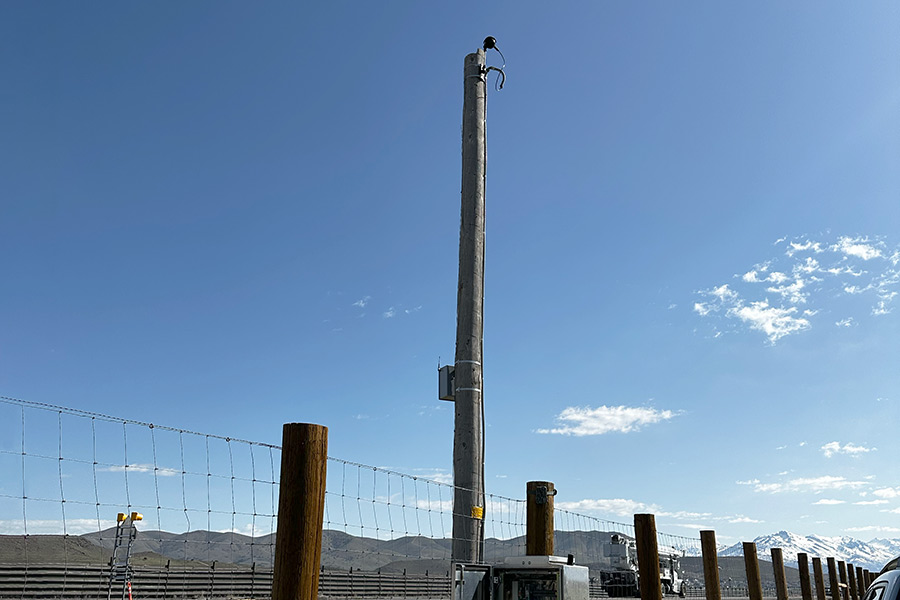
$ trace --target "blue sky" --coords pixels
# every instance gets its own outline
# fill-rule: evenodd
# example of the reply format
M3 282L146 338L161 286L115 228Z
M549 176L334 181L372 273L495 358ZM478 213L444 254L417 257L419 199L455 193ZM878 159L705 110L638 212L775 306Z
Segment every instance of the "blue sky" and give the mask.
M331 456L446 479L451 463L453 411L436 397L436 366L454 356L463 57L493 34L507 59L507 87L489 93L485 353L487 491L521 499L527 480L554 480L560 505L627 523L634 512L655 511L660 530L688 535L709 526L727 543L783 529L805 534L900 537L900 485L895 470L898 375L900 208L900 10L894 3L768 2L746 5L699 3L486 3L443 7L422 3L18 3L0 7L0 269L0 394L232 437L278 444L282 422L316 422L330 427Z

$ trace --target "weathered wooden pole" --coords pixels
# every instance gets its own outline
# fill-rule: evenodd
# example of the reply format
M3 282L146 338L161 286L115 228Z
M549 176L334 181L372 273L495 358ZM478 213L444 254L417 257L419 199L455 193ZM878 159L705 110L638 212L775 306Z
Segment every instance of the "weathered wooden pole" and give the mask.
M840 588L839 586L837 566L834 557L828 557L826 558L829 581L829 586L831 594L831 600L841 600Z
M756 546L754 542L743 542L743 553L747 578L748 592L750 600L762 600L763 596L761 580Z
M827 600L825 589L825 585L822 565L821 558L815 556L812 560L817 600Z
M272 600L317 600L318 588L325 495L327 454L327 426L301 423L288 423L283 426L283 434L278 515L272 595Z
M788 594L784 567L783 552L781 548L771 548L770 553L772 558L772 562L776 593L776 600L788 600Z
M552 555L554 551L554 498L556 491L553 482L537 481L527 482L526 505L526 554L530 556Z
M662 591L660 577L660 569L658 551L657 531L654 514L635 514L634 519L636 547L638 556L639 582L641 600L662 600Z
M847 566L848 589L850 596L852 600L859 600L859 592L856 580L856 569L852 563L848 563Z
M717 557L717 547L715 535L715 531L711 530L700 531L702 557L703 561L704 579L704 583L706 594L706 600L721 600L721 594L719 573Z
M480 562L482 557L484 505L483 454L483 402L482 367L485 212L486 112L486 74L484 49L465 56L464 69L464 98L462 132L462 176L455 368L455 410L453 455L454 477L453 529L452 559L456 562L469 563Z
M858 590L858 594L859 598L863 598L865 595L866 588L864 571L861 566L856 566L856 578Z
M845 561L838 561L838 571L840 580L840 584L841 596L844 600L849 600L847 574Z
M810 578L808 556L806 553L798 553L798 568L802 600L813 600L812 588Z

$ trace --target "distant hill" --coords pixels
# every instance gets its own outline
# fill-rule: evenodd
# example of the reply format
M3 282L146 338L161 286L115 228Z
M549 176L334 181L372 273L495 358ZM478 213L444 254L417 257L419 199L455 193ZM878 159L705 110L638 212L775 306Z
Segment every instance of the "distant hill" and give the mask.
M133 563L147 565L188 565L204 568L214 562L222 566L233 565L239 568L271 568L274 563L274 534L253 538L244 535L201 530L178 534L159 531L140 531L133 547ZM327 530L323 532L322 565L327 569L418 573L447 571L450 567L451 540L414 536L385 540L362 537L339 531ZM876 572L889 560L900 554L900 540L873 540L867 543L851 538L828 538L779 532L756 539L764 582L772 578L770 563L765 562L771 547L783 548L789 582L792 586L800 581L795 567L797 552L806 552L811 557L833 557ZM115 528L82 536L34 535L25 540L22 536L0 536L0 564L62 564L107 564L112 554L115 538ZM555 532L555 553L562 556L574 554L576 562L597 571L601 545L609 540L612 532ZM508 557L524 555L525 550L524 535L506 540L485 539L484 560L489 563L499 562ZM738 544L719 551L720 578L723 583L730 577L736 583L745 581L742 546ZM698 556L686 556L681 560L685 579L702 581L702 565Z

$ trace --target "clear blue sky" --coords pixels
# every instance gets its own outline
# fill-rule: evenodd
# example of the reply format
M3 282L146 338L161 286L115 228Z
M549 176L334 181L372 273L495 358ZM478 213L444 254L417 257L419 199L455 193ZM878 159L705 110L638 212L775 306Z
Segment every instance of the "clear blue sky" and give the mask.
M489 93L485 359L488 492L522 498L527 480L552 479L560 490L557 503L619 521L650 509L664 531L691 535L710 526L728 543L783 529L805 534L899 537L896 416L900 390L900 275L900 8L893 2L631 3L476 3L443 8L433 3L5 2L0 14L0 394L206 432L278 444L282 422L316 422L330 427L330 455L401 471L447 475L451 465L452 410L436 398L436 366L454 356L463 57L493 34L507 59L507 87Z

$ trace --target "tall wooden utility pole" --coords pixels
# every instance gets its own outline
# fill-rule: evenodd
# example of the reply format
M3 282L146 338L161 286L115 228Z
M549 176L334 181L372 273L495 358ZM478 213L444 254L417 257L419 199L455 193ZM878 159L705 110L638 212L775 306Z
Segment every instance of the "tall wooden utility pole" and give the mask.
M485 207L486 115L486 82L485 51L480 49L464 58L464 105L463 110L461 214L457 311L457 327L455 361L455 421L453 459L454 475L453 531L452 560L461 563L473 563L482 561L484 511L482 358Z

